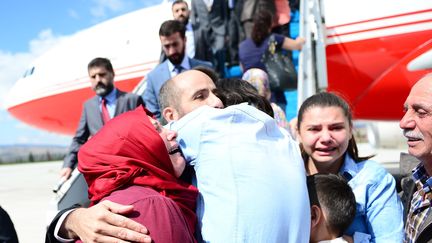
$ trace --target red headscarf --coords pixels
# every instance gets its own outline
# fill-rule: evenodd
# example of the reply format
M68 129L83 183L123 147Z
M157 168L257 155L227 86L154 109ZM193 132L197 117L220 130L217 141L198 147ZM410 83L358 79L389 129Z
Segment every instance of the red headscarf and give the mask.
M117 189L126 187L132 185L138 185L151 188L163 195L174 200L181 209L191 229L195 229L196 217L195 212L196 200L198 191L194 186L180 181L175 177L174 170L164 143L160 136L153 125L146 116L151 113L141 106L132 111L127 112L113 119L109 122L93 137L80 148L78 156L79 159L78 168L83 174L89 186L88 194L92 204L94 204Z

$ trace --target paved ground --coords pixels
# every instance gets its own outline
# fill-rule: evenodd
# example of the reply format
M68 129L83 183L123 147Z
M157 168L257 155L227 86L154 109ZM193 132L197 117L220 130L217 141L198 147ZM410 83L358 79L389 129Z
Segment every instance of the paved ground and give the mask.
M49 202L54 196L52 189L58 179L58 172L61 166L61 162L46 162L40 163L9 165L0 165L0 204L10 215L15 225L20 243L33 243L44 242L44 238L47 219L47 212L49 208Z

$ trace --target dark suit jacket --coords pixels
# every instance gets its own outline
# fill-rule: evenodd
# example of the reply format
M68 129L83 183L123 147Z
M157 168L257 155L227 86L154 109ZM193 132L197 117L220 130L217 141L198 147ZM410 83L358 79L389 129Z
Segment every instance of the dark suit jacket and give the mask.
M58 243L59 241L55 238L54 233L56 225L58 221L63 214L69 210L80 207L78 206L80 205L75 205L71 207L60 211L57 214L51 222L47 229L46 234L45 243Z
M252 21L256 13L262 10L267 10L273 14L274 16L276 9L274 1L264 0L239 0L239 4L241 5L241 9L242 9L240 16L240 21L243 22L248 21Z
M159 119L161 116L159 105L159 92L161 87L165 82L171 78L170 73L168 66L168 59L162 63L158 65L150 72L146 76L143 81L146 82L146 87L143 94L143 98L147 109L153 113ZM195 59L188 58L191 69L197 66L201 66L212 67L211 63Z
M206 60L213 60L212 54L223 49L225 42L225 37L227 32L228 14L228 8L225 0L214 0L211 10L209 12L206 5L202 0L193 0L191 3L191 15L190 20L193 27L195 39L195 58Z
M87 141L89 137L94 135L103 125L102 117L99 106L99 96L94 96L85 102L79 123L76 132L69 149L68 153L64 159L63 167L75 168L78 162L77 155L79 148ZM127 111L133 110L138 106L144 104L142 98L138 95L117 90L117 94L116 107L114 116L116 116Z

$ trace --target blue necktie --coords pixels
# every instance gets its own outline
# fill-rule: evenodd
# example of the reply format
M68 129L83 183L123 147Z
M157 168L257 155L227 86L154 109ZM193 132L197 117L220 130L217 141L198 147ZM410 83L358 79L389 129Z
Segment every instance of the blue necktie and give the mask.
M185 69L180 65L176 65L174 69L177 74L179 74Z

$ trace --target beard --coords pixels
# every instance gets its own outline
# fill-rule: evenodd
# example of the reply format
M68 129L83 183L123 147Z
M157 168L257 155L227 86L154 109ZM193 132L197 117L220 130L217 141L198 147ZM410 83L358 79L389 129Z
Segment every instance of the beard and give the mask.
M94 89L94 90L97 96L104 97L108 94L114 89L114 87L113 83L110 83L106 85L104 84L105 83L99 82Z
M189 20L189 16L180 15L177 20L184 24L185 26L187 25Z
M170 56L167 56L168 60L173 64L176 65L182 64L181 63L185 55L185 49L184 47L182 53L177 53Z

